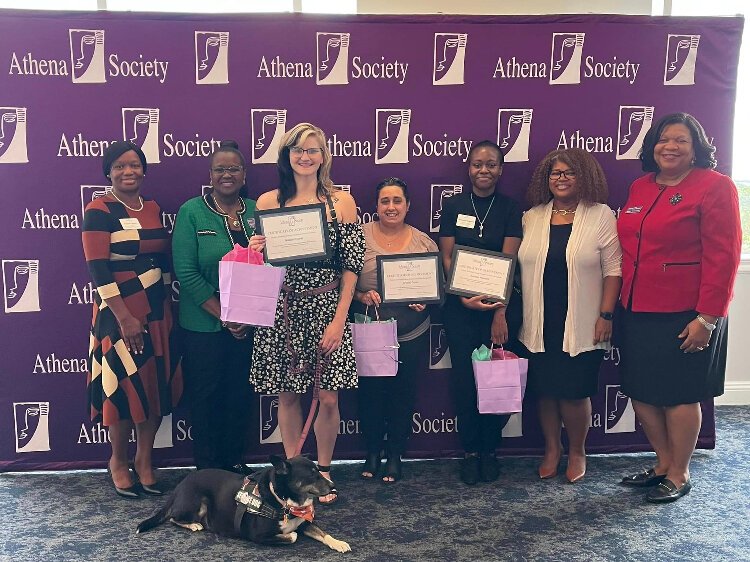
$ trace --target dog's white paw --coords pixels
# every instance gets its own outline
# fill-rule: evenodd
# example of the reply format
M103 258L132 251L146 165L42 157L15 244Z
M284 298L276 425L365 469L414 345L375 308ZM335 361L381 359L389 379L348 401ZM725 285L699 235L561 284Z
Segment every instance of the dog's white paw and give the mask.
M204 528L202 524L200 523L190 523L185 527L194 532L198 531L202 531Z
M298 537L298 533L294 531L293 531L288 534L289 538L290 537L289 541L290 543L294 543L297 541Z
M339 552L347 552L351 551L350 545L346 542L335 539L329 535L326 535L323 542L330 548Z

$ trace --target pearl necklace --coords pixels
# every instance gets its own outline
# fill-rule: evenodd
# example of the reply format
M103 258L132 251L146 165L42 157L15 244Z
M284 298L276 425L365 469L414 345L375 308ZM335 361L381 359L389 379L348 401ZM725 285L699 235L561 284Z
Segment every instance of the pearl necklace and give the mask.
M241 225L240 219L236 218L236 213L234 219L230 218L230 214L223 209L219 204L214 195L212 193L211 197L217 209L223 214L232 220L232 224L235 228L239 228Z
M140 208L135 208L128 205L118 197L114 191L115 190L111 190L109 193L119 202L128 209L133 211L136 212L143 210L144 205L144 201L140 195L138 196L140 204Z

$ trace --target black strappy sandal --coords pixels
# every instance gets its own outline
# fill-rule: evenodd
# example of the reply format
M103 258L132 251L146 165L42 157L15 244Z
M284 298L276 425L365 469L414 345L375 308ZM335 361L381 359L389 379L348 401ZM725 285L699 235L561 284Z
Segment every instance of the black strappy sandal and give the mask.
M386 484L392 484L398 481L402 478L402 461L400 455L393 455L388 457L385 467L383 482Z
M368 453L360 473L360 478L367 480L371 480L377 477L381 467L381 455L379 451L375 453ZM364 475L369 472L370 476Z

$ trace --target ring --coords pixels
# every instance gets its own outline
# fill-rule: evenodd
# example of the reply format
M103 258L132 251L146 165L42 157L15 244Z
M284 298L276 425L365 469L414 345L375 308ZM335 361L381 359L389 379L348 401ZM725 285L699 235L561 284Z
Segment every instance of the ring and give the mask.
M703 348L705 347L699 346L698 345L697 350L702 351L706 348Z

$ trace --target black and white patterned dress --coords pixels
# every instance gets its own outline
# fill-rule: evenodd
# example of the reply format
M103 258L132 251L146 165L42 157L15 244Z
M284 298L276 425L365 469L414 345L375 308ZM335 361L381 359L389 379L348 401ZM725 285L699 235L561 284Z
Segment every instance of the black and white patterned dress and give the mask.
M296 369L287 345L287 331L285 327L283 308L283 291L277 306L274 327L256 328L255 332L250 379L257 392L266 393L291 392L304 394L313 382L317 348L325 330L334 317L341 291L337 288L317 295L289 298L288 304L289 340L299 362ZM339 223L336 228L333 223L328 223L331 244L334 249L334 259L286 267L285 284L296 292L321 287L331 283L339 276L342 270L349 270L359 275L363 266L365 243L361 225L352 223ZM334 351L321 376L321 389L333 391L357 387L357 374L350 327L347 321L340 347Z

